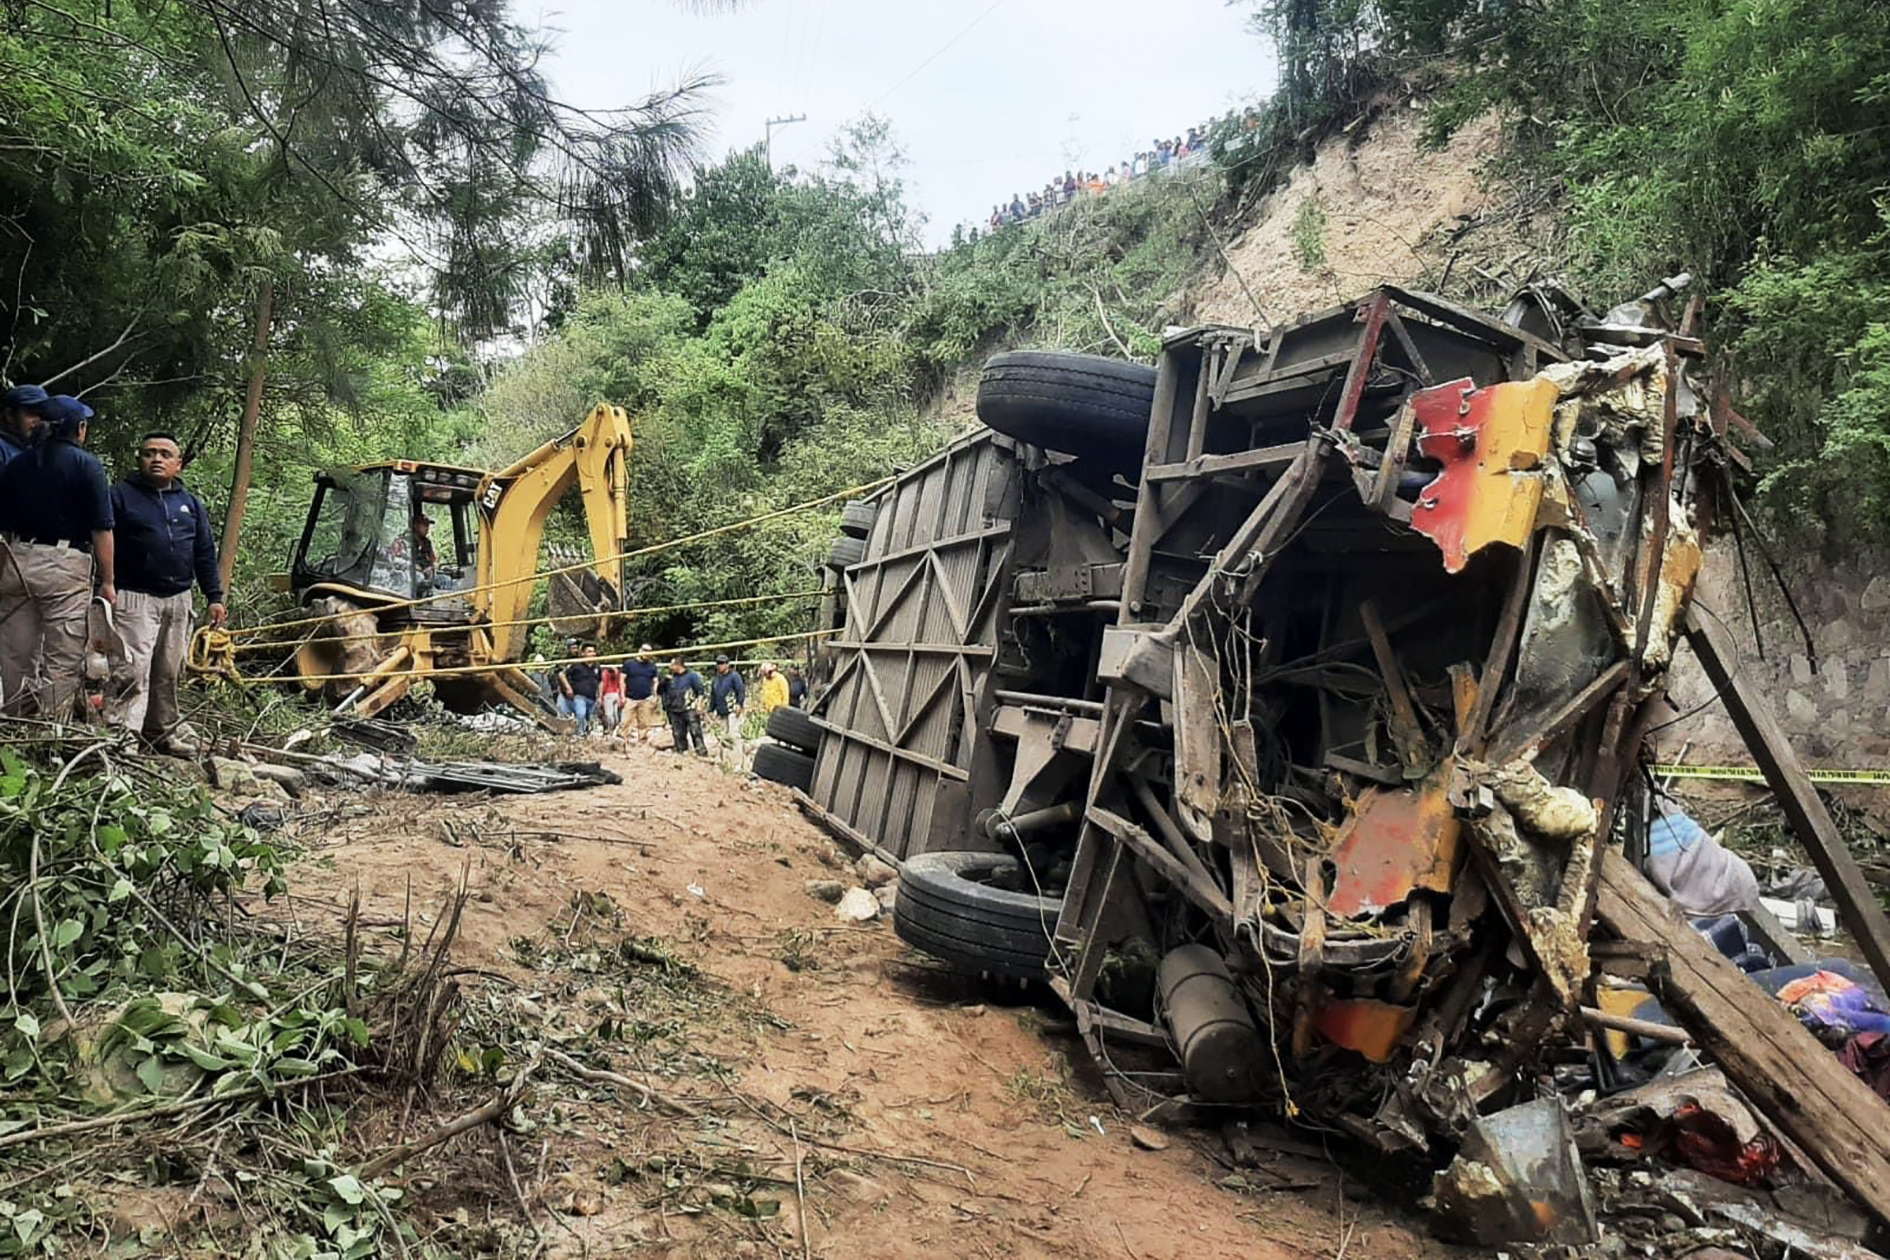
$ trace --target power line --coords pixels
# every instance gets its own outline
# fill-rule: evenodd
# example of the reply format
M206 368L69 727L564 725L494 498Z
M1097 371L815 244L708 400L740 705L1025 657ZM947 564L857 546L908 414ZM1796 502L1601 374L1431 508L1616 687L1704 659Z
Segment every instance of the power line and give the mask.
M973 19L893 85L867 103L863 108L870 110L894 94L932 65L1002 5L1006 0L994 0ZM817 141L798 151L790 161L796 163L816 146Z
M987 17L1003 4L1006 0L994 0L991 4L975 18L904 77L867 105L868 109L880 103L911 81L958 43Z

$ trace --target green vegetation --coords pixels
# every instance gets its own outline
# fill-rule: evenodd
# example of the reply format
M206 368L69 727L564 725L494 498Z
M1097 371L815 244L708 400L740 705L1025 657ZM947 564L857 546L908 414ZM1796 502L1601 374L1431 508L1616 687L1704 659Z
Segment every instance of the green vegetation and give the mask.
M937 406L938 393L960 372L1000 345L1037 343L1118 355L1153 355L1162 323L1202 261L1203 219L1220 192L1214 171L1153 182L927 256L915 252L918 226L898 184L902 158L884 122L869 118L848 129L819 173L772 174L758 151L739 153L701 174L669 225L652 237L626 291L588 289L571 297L553 332L499 371L470 405L477 463L507 460L568 425L600 397L630 407L637 431L632 470L633 546L700 532L870 482L937 450L967 419ZM626 580L633 604L648 607L811 589L837 531L838 505L633 561ZM810 606L802 602L647 618L628 627L626 642L722 642L805 630Z
M1297 260L1303 270L1315 271L1325 266L1327 259L1325 241L1327 215L1317 194L1307 197L1301 202L1289 233Z
M1617 300L1680 270L1692 272L1708 297L1708 326L1740 406L1781 448L1761 469L1766 502L1780 522L1831 541L1883 537L1890 494L1890 321L1890 9L1872 0L1549 0L1519 7L1462 0L1275 0L1258 15L1286 52L1285 93L1305 115L1329 114L1360 85L1444 59L1452 72L1445 107L1434 116L1439 132L1494 105L1509 120L1515 168L1558 189L1569 242L1567 277L1598 300Z

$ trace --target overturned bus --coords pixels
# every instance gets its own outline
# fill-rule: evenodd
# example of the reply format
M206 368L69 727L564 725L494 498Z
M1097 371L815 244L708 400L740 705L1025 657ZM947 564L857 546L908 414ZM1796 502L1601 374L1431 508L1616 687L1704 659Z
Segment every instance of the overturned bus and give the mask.
M830 646L832 677L812 712L822 731L803 803L829 827L901 865L895 928L909 944L964 971L1046 980L1069 1008L1117 1100L1137 1112L1167 1103L1260 1105L1339 1125L1387 1150L1420 1147L1519 1095L1549 1032L1579 1006L1597 854L1609 838L1644 833L1649 806L1637 760L1700 559L1729 442L1726 416L1695 383L1703 347L1668 309L1673 284L1598 317L1556 289L1528 290L1499 318L1396 286L1273 331L1213 326L1171 332L1156 366L1030 351L996 356L985 368L978 407L985 424L872 499L834 580L844 628Z

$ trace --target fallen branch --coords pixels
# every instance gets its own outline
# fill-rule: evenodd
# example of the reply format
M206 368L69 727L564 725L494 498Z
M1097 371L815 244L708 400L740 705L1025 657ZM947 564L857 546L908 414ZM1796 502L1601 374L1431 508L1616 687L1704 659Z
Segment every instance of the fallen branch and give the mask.
M699 1118L701 1113L692 1107L631 1078L612 1071L590 1068L560 1051L547 1047L543 1052L546 1057L582 1079L598 1083L605 1083L630 1089L640 1095L645 1103L686 1118Z
M355 1175L363 1181L369 1180L397 1166L416 1155L468 1131L495 1120L516 1105L538 1061L534 1060L520 1070L505 1089L485 1104L450 1121L421 1138L401 1145L376 1157L360 1167Z
M1116 333L1110 320L1099 289L1092 283L1091 288L1099 318L1104 330L1117 348L1125 358L1134 359L1134 354Z
M251 1087L241 1090L141 1108L0 1135L0 1149L105 1129L140 1120L178 1115L224 1103L237 1102L268 1095L274 1092L301 1088L358 1074L361 1068L352 1066L338 1071Z
M803 1150L795 1125L790 1121L789 1131L794 1143L795 1155L795 1186L803 1260L811 1260L811 1243L808 1232L803 1166L804 1168Z
M812 1137L799 1139L791 1117L787 1125L769 1115L745 1095L731 1089L728 1093L780 1134L822 1149L873 1159L886 1160L934 1168L962 1175L970 1186L976 1187L975 1177L971 1170L958 1164L888 1151L856 1147Z

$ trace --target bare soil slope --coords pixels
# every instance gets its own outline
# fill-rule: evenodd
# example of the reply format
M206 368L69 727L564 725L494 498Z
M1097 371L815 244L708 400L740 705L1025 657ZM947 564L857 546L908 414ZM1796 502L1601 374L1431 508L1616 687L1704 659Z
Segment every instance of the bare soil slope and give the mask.
M1485 164L1500 144L1500 122L1488 114L1459 129L1445 147L1431 150L1422 143L1426 117L1422 98L1395 94L1379 100L1355 123L1319 144L1313 163L1296 167L1285 185L1260 202L1247 229L1226 248L1231 265L1206 279L1195 291L1191 320L1242 325L1283 322L1351 300L1379 283L1392 282L1459 294L1492 296L1527 277L1535 251L1527 244L1540 231L1515 189L1489 175Z
M898 941L887 923L846 925L802 888L808 878L847 878L834 847L773 784L743 783L698 760L632 747L606 759L627 781L622 787L499 801L377 796L369 812L324 833L294 879L304 920L335 914L358 884L364 923L397 924L408 905L435 907L466 871L472 894L454 958L465 969L469 1003L489 1028L494 1016L593 1072L589 1080L547 1058L526 1108L535 1133L476 1130L407 1167L420 1206L464 1222L481 1183L533 1212L555 1254L1108 1257L1399 1258L1450 1254L1321 1161L1277 1153L1236 1170L1218 1134L1168 1133L1166 1150L1142 1150L1094 1080L1057 1010L941 973ZM618 1086L594 1073L611 1071L639 1084Z

